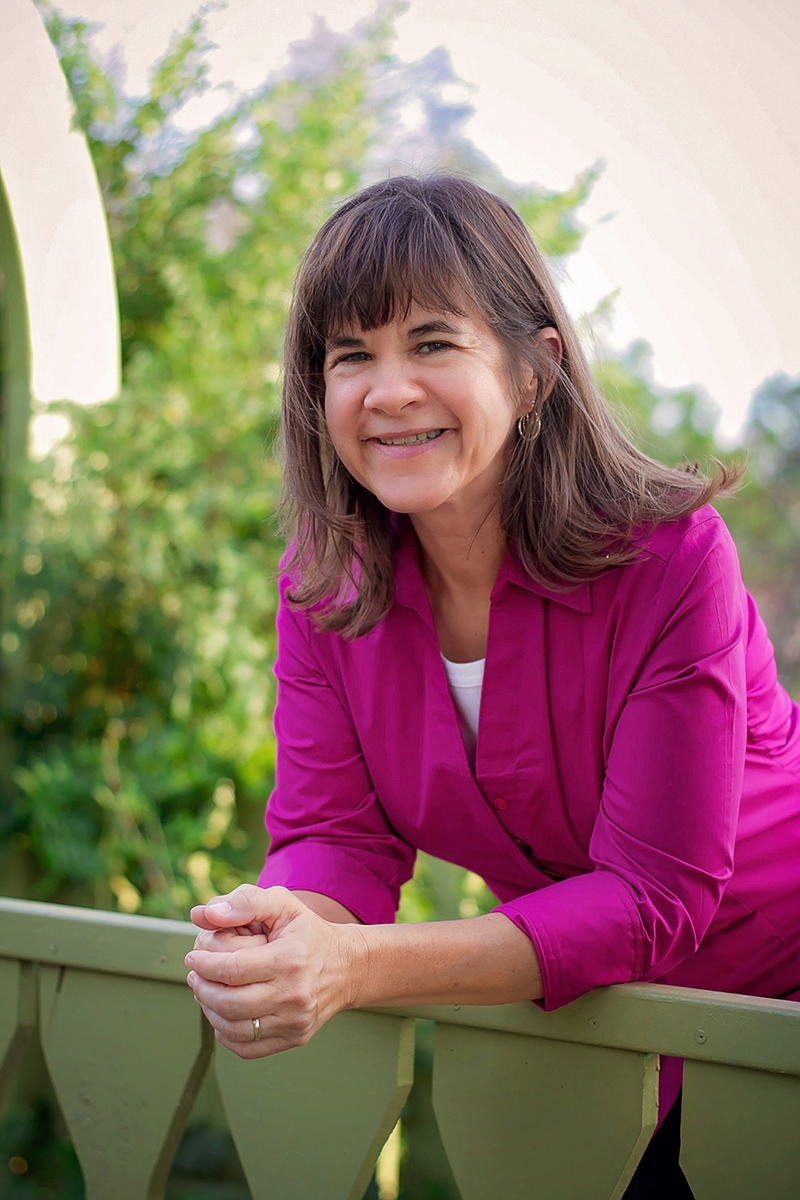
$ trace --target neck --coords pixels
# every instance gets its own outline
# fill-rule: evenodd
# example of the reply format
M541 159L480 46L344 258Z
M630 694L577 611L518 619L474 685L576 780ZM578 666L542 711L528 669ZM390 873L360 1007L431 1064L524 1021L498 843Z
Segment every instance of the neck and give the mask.
M498 511L495 506L474 529L474 523L458 526L449 521L439 519L439 514L415 514L411 519L422 549L422 573L429 596L439 594L491 593L506 552L507 541L500 524Z

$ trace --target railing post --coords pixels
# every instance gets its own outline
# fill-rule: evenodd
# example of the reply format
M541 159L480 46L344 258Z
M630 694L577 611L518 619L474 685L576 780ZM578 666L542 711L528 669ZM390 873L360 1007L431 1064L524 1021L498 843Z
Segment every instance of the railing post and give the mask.
M329 1021L307 1045L263 1059L245 1061L218 1046L214 1064L225 1111L254 1200L362 1200L380 1151L398 1119L413 1080L414 1020L366 1012L342 1012Z
M35 1028L37 1019L36 1004L36 981L34 964L0 958L0 1103L16 1074L18 1065L29 1039Z
M433 1102L441 1136L463 1200L486 1200L494 1196L509 1200L529 1200L533 1196L563 1200L615 1200L622 1195L654 1129L657 1120L658 1056L440 1023L436 1029L433 1077Z
M684 1068L680 1162L696 1200L796 1200L800 1194L800 1077L707 1062L686 1061Z
M88 1200L160 1200L174 1154L209 1062L213 1038L187 986L63 967L41 967L40 996L40 1035L47 1067L83 1171Z

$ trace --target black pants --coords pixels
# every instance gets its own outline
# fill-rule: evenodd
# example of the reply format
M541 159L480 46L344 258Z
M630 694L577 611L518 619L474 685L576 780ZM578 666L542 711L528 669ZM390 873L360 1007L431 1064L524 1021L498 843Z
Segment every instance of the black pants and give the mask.
M693 1195L679 1164L681 1100L680 1094L650 1142L624 1195L624 1200L694 1200Z

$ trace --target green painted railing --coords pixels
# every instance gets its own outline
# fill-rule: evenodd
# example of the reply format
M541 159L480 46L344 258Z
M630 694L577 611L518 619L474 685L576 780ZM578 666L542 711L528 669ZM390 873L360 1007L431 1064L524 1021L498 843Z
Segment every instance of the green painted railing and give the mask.
M5 899L0 901L0 1096L13 1083L27 1039L37 1036L84 1175L88 1200L159 1200L181 1134L206 1073L213 1069L232 1133L254 1200L360 1200L412 1084L415 1016L436 1020L433 1100L440 1131L463 1200L614 1200L622 1194L656 1122L659 1054L683 1056L685 1063L681 1161L697 1200L796 1200L800 1193L800 1004L646 985L601 988L558 1012L546 1014L529 1004L485 1008L447 1007L346 1012L331 1020L307 1047L263 1060L244 1062L216 1045L185 982L184 955L193 941L193 927L183 923Z

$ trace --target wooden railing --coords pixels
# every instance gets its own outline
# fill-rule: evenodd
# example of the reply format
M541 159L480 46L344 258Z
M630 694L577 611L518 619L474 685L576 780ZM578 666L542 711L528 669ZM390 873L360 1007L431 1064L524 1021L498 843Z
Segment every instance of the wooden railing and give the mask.
M306 1048L248 1063L217 1047L185 982L184 955L193 942L193 927L183 923L6 899L0 901L0 1098L13 1081L28 1039L37 1036L84 1175L87 1200L158 1200L185 1125L206 1072L213 1070L253 1200L360 1200L412 1084L415 1017L436 1020L433 1102L443 1142L463 1200L614 1200L621 1196L656 1123L659 1054L681 1056L685 1060L681 1162L697 1200L796 1200L800 1195L800 1004L648 985L602 988L549 1015L529 1003L487 1008L447 1007L344 1012L329 1022Z

